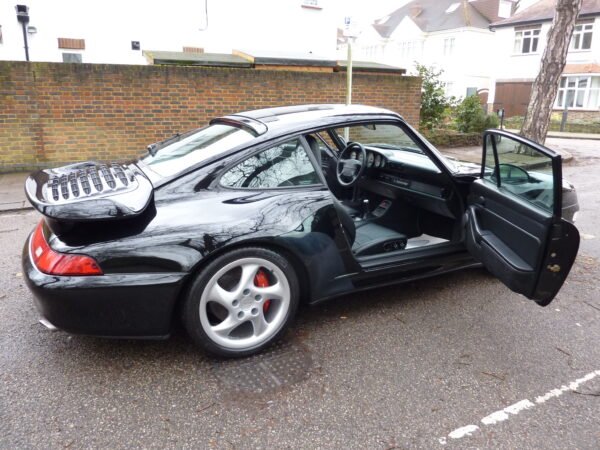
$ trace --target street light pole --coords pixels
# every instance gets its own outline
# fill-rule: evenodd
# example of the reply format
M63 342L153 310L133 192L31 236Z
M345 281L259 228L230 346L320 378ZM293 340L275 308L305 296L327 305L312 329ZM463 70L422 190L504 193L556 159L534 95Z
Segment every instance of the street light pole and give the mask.
M346 105L350 105L352 101L352 73L353 69L352 52L352 38L348 36L347 43L347 66L346 101Z

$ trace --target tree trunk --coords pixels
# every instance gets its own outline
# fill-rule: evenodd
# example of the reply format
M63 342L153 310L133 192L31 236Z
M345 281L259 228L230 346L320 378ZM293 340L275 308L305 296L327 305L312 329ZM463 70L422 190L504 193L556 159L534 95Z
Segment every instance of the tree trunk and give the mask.
M548 33L547 44L544 50L539 73L532 86L530 100L520 134L534 141L544 144L558 88L559 81L565 65L570 41L581 5L583 0L556 0L556 12L550 29Z

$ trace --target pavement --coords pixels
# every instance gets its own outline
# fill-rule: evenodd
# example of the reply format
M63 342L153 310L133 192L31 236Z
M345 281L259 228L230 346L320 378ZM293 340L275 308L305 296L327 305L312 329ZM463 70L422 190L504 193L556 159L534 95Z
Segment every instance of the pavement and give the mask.
M121 341L69 335L61 331L51 332L40 325L31 294L24 284L20 263L22 244L40 216L28 210L0 214L0 449L92 448L205 449L336 449L340 448L411 449L475 448L528 449L600 449L600 241L598 237L600 193L597 188L600 158L594 141L577 142L561 140L548 145L565 147L574 157L564 168L565 176L577 186L581 210L576 224L582 237L578 258L560 294L545 309L512 292L483 270L467 270L432 279L354 294L311 308L301 308L295 325L280 344L257 356L238 360L217 360L196 349L181 332L166 341Z
M26 198L24 190L24 183L29 173L8 173L6 174L0 174L0 213L31 208L31 206Z
M551 131L547 131L547 138L573 139L580 140L600 140L600 134L592 133L581 133L569 132ZM515 133L519 133L519 130L515 129L508 129L506 130Z

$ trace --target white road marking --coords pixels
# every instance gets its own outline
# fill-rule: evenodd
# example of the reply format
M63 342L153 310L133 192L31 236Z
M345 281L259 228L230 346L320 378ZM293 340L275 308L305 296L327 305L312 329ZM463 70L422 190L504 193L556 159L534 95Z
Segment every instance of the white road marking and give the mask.
M554 389L543 395L536 398L535 401L536 403L541 404L552 398L557 397L568 391L573 391L577 390L580 385L589 381L600 375L600 370L587 374L583 377L578 379L573 382L569 383L568 385L564 385L557 389Z
M484 425L492 425L505 420L509 418L509 414L515 415L525 409L528 409L535 406L531 401L526 399L505 408L503 410L497 411L483 418L481 421Z
M481 419L481 423L486 426L490 426L509 419L511 415L515 416L524 410L530 409L542 404L549 400L560 396L565 392L577 390L583 384L591 380L600 375L600 369L587 374L581 378L555 389L535 398L535 403L527 399L522 400L489 415ZM447 435L452 439L458 439L471 435L480 429L479 426L471 424L454 430ZM445 445L447 441L446 437L442 437L438 439L440 444Z
M450 433L449 432L448 438L449 437L453 439L457 439L462 438L462 437L471 435L471 434L479 429L480 428L476 425L469 425L462 427L455 430Z

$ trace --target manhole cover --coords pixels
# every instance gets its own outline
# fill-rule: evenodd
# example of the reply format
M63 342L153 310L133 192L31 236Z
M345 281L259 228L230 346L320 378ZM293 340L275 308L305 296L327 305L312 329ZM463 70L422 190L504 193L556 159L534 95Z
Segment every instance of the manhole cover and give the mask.
M266 391L280 388L297 383L307 378L313 365L312 358L308 350L295 343L281 342L257 355L244 359L216 362L213 366L213 371L215 376L223 386L229 390L251 394L258 394Z

